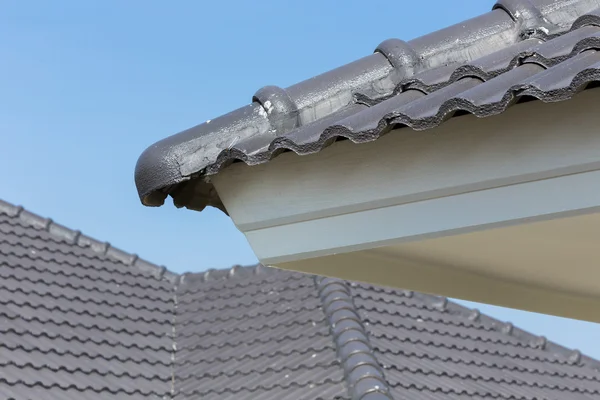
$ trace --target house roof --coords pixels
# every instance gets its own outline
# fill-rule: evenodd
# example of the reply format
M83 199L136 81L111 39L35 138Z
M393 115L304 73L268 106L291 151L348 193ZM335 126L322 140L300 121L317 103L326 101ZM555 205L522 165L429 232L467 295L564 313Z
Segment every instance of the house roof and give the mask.
M167 138L151 146L139 157L135 173L136 183L143 205L160 206L168 195L172 196L176 206L199 210L209 205L225 210L209 178L233 162L243 162L250 165L265 163L283 152L292 151L301 155L316 153L338 140L347 139L357 143L373 141L395 128L404 127L420 130L433 128L449 118L467 113L482 117L497 115L515 103L533 99L550 102L567 100L581 90L595 86L600 77L600 0L500 0L488 13L407 42L397 39L386 40L378 46L373 54L285 89L269 85L257 91L251 104Z
M0 398L21 400L45 398L76 399L323 399L481 399L485 398L566 400L600 398L600 362L440 297L419 293L294 273L259 265L179 275L10 204L0 201Z

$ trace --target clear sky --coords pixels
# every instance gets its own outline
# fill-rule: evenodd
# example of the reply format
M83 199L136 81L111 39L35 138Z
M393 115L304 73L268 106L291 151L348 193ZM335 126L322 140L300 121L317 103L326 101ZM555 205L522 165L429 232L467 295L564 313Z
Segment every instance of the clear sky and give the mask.
M200 1L96 1L64 0L59 2L4 0L0 8L0 198L18 204L61 223L178 272L203 270L257 262L248 244L227 217L214 208L201 213L177 209L169 202L161 208L145 208L139 202L133 180L134 166L140 153L153 142L249 103L255 90L269 83L285 87L371 53L380 41L393 37L407 40L491 10L493 0L429 1L330 1L318 0L257 2L244 0ZM476 305L482 311L600 359L600 325L481 305Z

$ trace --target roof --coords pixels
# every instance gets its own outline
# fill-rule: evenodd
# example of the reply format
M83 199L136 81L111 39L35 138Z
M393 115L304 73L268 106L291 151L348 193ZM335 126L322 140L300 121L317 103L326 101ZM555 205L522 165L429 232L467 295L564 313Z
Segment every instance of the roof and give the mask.
M440 297L284 271L259 265L179 275L10 204L0 201L0 398L20 400L47 398L74 399L323 399L359 399L366 400L407 399L558 399L563 400L600 398L600 362Z
M292 151L301 155L316 153L338 140L348 139L355 143L371 142L395 128L408 127L418 131L433 128L449 118L467 113L482 117L496 115L518 102L534 99L551 102L567 100L585 88L593 87L600 78L600 0L500 0L488 13L407 42L397 39L386 40L378 46L373 54L285 89L273 86L264 87L255 93L251 104L167 138L149 147L139 158L135 173L137 190L144 205L161 206L168 195L172 196L176 206L199 210L209 205L225 210L209 178L235 161L251 165L265 163L283 152Z

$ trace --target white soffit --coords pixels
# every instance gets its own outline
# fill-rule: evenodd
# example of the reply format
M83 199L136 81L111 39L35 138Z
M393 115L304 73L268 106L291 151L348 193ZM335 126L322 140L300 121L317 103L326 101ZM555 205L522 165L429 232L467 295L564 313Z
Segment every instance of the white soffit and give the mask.
M600 250L596 244L600 239L600 215L596 214L591 222L585 217L568 218L496 229L378 248L313 258L278 264L282 268L407 289L461 299L588 321L600 322L600 297L597 292L600 273L597 262ZM573 239L563 244L564 237L560 237L566 229ZM592 236L580 242L580 233Z

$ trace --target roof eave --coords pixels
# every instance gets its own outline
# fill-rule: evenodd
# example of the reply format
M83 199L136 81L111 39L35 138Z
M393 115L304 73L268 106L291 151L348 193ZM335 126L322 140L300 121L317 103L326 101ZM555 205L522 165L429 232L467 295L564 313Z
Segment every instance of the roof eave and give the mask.
M388 96L416 73L452 63L467 62L513 44L533 34L546 34L567 30L575 17L580 16L600 6L597 0L564 1L546 0L521 1L501 0L488 13L407 42L396 39L386 40L378 46L373 54L285 89L269 86L262 88L253 96L251 104L160 141L146 149L139 159L135 171L135 181L141 201L145 206L161 206L168 195L172 196L176 206L200 211L208 205L225 210L209 178L231 163L239 161L252 165L266 162L284 151L294 151L300 154L307 154L321 150L310 143L301 145L285 136L294 130L314 125L356 103L358 95L372 99ZM454 48L448 52L448 46L453 43Z

